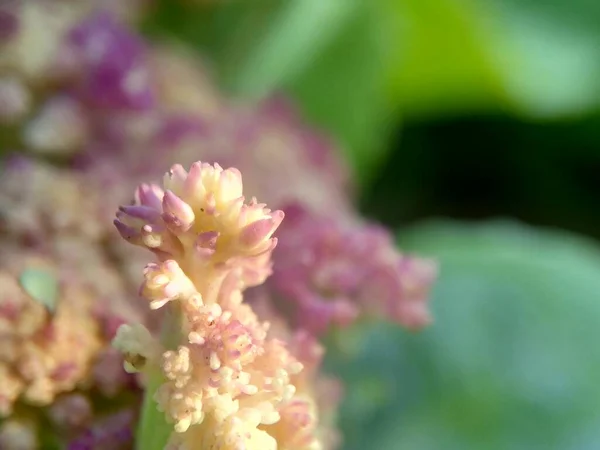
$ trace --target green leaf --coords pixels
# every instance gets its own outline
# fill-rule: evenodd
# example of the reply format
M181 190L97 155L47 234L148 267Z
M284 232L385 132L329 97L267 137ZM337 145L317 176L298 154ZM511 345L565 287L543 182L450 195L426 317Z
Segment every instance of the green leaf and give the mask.
M139 450L161 450L165 447L173 430L173 425L166 422L164 413L158 411L154 396L161 385L166 381L161 367L155 367L148 370L144 393L144 398L142 408L141 417L138 427L136 437L136 448ZM160 338L160 342L163 348L170 349L175 349L182 340L182 323L181 312L178 308L172 309L167 308L162 319Z
M491 43L490 33L481 25L482 14L477 2L469 0L382 0L381 5L381 16L391 33L390 38L395 44L390 55L391 62L390 69L386 74L389 94L398 102L402 111L409 116L446 113L488 107L505 101L502 91L502 82L488 53Z
M366 184L383 162L386 154L390 149L388 142L389 134L396 119L394 107L385 96L386 48L391 45L380 25L376 4L367 2L347 2L356 4L354 8L344 16L345 22L338 26L338 33L329 41L319 42L320 52L305 69L286 81L282 86L298 100L305 115L309 121L333 133L354 170L358 183Z
M506 91L522 111L537 117L550 118L582 114L598 108L600 87L600 34L597 24L600 19L600 3L586 0L575 0L568 2L553 0L541 2L524 2L516 0L485 0L482 10L489 13L482 18L495 33L490 48L490 56L494 61L497 72L502 77Z
M141 450L162 450L166 445L170 435L173 430L173 426L165 421L164 413L158 411L156 403L153 397L156 391L165 380L160 371L155 370L150 372L145 389L141 415L136 435L136 449Z
M43 305L51 312L55 311L58 298L59 285L58 281L54 275L46 271L38 269L27 269L22 272L19 281L24 290L36 301Z
M357 0L305 0L301 1L282 2L277 15L272 20L262 38L247 55L246 61L240 64L232 81L234 91L253 97L261 98L310 69L311 65L322 49L330 43L358 5Z
M385 450L416 448L421 450L454 449L595 449L600 442L599 419L600 387L596 381L600 370L600 347L594 344L600 340L600 249L596 242L564 232L538 229L506 220L478 224L431 222L402 232L400 242L402 249L440 258L441 274L433 292L434 325L418 335L410 335L392 326L378 325L365 335L363 350L356 363L337 367L348 383L347 392L355 392L361 379L377 374L382 385L387 386L388 397L361 416L352 404L361 400L350 394L342 412L344 430L353 438L346 450L369 448Z
M385 142L389 113L384 94L383 46L385 42L380 32L375 8L369 3L356 0L308 0L282 3L276 14L271 14L269 21L256 28L256 34L261 38L255 38L253 47L246 46L246 57L233 60L226 52L223 76L235 93L248 98L258 99L280 90L286 91L296 100L308 121L330 132L336 137L354 169L360 181L366 181L380 162L386 149ZM232 48L240 47L229 43Z
M476 110L510 109L518 114L543 118L553 118L585 113L598 108L600 104L597 94L600 90L600 35L597 24L600 19L599 3L585 0L529 2L510 0L382 0L383 18L389 23L388 28L394 32L391 38L397 45L392 56L392 69L388 74L388 92L401 106L403 112L409 116L434 115Z

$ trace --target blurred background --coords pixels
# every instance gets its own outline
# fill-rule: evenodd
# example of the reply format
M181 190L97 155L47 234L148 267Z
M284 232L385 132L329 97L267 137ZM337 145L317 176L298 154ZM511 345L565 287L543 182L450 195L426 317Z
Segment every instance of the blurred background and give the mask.
M377 0L311 0L280 2L266 0L255 2L213 2L203 8L163 1L144 29L153 36L175 36L190 42L210 58L224 88L237 95L258 98L277 89L290 93L311 122L331 133L343 146L360 186L360 204L364 214L396 230L401 247L441 259L441 277L434 291L435 325L415 336L391 326L378 325L351 336L337 336L348 348L349 358L330 356L330 369L342 375L348 384L341 417L346 449L600 449L599 329L600 253L595 241L600 235L600 114L600 3L592 0Z
M346 450L531 449L600 450L600 248L600 212L600 2L594 0L320 0L192 1L159 0L144 18L141 30L152 39L182 40L208 60L224 92L255 101L280 90L293 98L307 121L335 137L353 169L362 214L393 229L401 249L440 259L441 275L433 294L434 325L416 335L382 323L332 335L329 343L343 352L330 351L327 369L345 378L346 396L340 415Z

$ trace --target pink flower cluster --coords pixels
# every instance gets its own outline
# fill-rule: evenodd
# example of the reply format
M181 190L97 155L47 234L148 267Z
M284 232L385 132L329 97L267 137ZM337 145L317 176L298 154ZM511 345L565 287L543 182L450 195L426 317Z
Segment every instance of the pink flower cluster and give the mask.
M437 269L433 261L403 254L396 250L387 230L373 224L347 223L310 213L300 205L290 205L286 210L287 220L279 234L281 243L274 255L274 274L269 284L271 292L288 311L290 318L297 327L307 329L316 334L322 334L334 326L348 326L364 314L389 318L410 329L417 329L429 323L431 319L428 309L428 290L435 278Z
M303 374L303 356L307 364L315 363L311 351L317 344L308 337L295 355L282 339L271 335L269 322L259 319L251 306L243 302L243 292L249 287L263 283L271 271L270 256L278 241L273 235L283 219L283 212L270 210L253 198L247 204L242 193L242 179L239 171L233 168L224 170L218 165L195 162L188 171L176 164L165 174L162 187L142 184L136 191L134 205L119 208L115 224L123 238L154 253L158 262L147 264L140 293L147 300L150 309L168 308L169 315L165 320L166 331L158 339L140 324L121 326L113 343L124 352L126 370L142 372L148 380L157 371L163 380L154 395L157 406L174 426L167 448L184 450L202 448L274 450L278 449L315 450L325 448L318 435L318 409L313 387Z
M0 418L5 419L0 426L0 448L33 450L49 444L40 442L40 435L51 435L59 442L77 441L90 430L105 427L114 411L134 417L137 413L136 405L140 396L135 378L122 372L122 357L109 346L117 327L125 321L145 320L145 311L127 298L131 289L120 273L122 269L105 247L106 229L98 222L100 200L77 174L27 159L13 158L5 161L0 181L0 308ZM121 437L108 441L106 432L94 431L92 437L102 436L102 442L110 442L110 448L123 449L132 442Z

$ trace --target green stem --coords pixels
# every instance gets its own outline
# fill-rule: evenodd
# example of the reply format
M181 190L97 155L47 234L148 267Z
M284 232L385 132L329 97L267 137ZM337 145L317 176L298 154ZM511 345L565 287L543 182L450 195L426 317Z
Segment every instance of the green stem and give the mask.
M146 383L141 415L136 434L136 450L162 450L166 445L173 430L173 426L165 421L164 413L158 411L154 396L157 390L164 382L165 378L159 367L150 367L147 372ZM182 320L179 305L171 303L168 305L161 332L160 339L162 346L166 349L171 349L176 348L181 339Z
M166 423L163 413L158 411L156 403L154 400L154 395L156 391L164 381L164 377L160 371L152 370L148 375L142 408L142 412L138 426L136 438L136 450L163 450L167 443L172 430L172 425Z

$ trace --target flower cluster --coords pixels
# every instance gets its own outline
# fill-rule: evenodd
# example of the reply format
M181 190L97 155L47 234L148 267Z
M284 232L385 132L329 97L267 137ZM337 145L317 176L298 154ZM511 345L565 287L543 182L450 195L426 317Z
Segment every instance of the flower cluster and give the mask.
M13 405L17 399L22 397L27 403L34 405L48 405L59 393L72 391L87 375L94 355L100 346L99 331L91 313L91 300L86 291L72 284L66 284L58 294L62 299L57 306L44 304L31 298L28 290L35 290L35 286L43 276L55 280L54 268L49 262L34 256L9 259L15 267L6 267L0 274L0 281L2 285L0 317L1 348L0 353L0 414L5 416L12 412Z
M155 254L158 262L147 264L140 292L150 309L169 308L167 333L158 339L140 324L121 326L114 341L115 346L124 352L127 370L147 374L159 370L164 380L153 397L174 429L167 448L172 449L219 448L226 449L323 449L317 435L317 408L310 389L298 390L293 381L301 377L303 366L300 358L293 354L282 339L271 335L268 322L261 321L250 306L243 302L243 290L261 284L271 272L270 256L277 243L273 235L283 219L282 211L272 211L255 199L245 202L240 172L232 168L225 170L218 165L195 162L187 172L181 165L175 165L165 174L162 187L143 184L136 191L134 204L119 208L115 225L124 239L136 245L145 247Z
M106 427L115 407L119 414L136 415L135 404L139 394L135 378L122 372L122 356L108 345L120 324L126 321L145 320L145 311L127 300L128 282L119 275L120 269L103 244L107 234L101 225L98 198L86 187L85 180L74 173L19 156L5 161L0 176L0 227L3 237L0 243L0 332L2 339L0 355L0 415L7 420L0 425L0 448L31 450L42 447L38 435L50 433L40 427L52 426L51 434L61 442L76 441L89 430L97 430L92 438L106 435ZM121 436L110 448L120 449L131 442ZM107 399L116 404L106 410Z
M334 448L338 440L333 425L340 388L338 381L326 378L318 370L323 351L315 337L334 326L346 326L372 312L414 329L428 322L426 295L436 273L432 262L399 253L386 230L359 219L353 207L351 177L333 141L306 126L289 103L279 96L244 105L222 95L212 81L205 63L181 46L150 44L131 27L149 0L119 1L77 1L49 0L0 4L0 153L21 152L28 156L3 158L0 171L1 290L0 299L1 332L7 336L0 359L3 370L0 401L9 415L0 425L0 448L36 449L40 424L53 424L50 433L70 449L129 448L139 400L137 377L123 373L121 353L107 345L122 323L139 324L123 330L116 341L129 348L126 360L130 372L160 370L166 384L157 394L159 405L182 433L174 433L173 444L182 446L189 440L251 435L281 449ZM22 282L41 267L58 281L54 312L40 302L39 293ZM142 292L146 305L130 300L148 252L121 245L120 234L132 243L151 250L158 260L145 268ZM267 202L275 211L258 202L241 200L240 171L193 163L199 159L236 167L244 174L244 193ZM176 346L160 337L160 328L177 321ZM76 367L55 379L53 372L72 353ZM117 232L110 226L115 204L126 204L137 185L134 204L122 207L117 216ZM174 166L161 187L143 182L156 180L176 161L190 169ZM32 334L50 332L61 341L29 339ZM272 233L277 229L282 242L276 247ZM78 332L89 346L80 349ZM64 317L79 317L74 327Z
M269 284L272 292L285 305L290 318L298 327L307 329L316 334L322 334L333 326L347 326L362 315L371 314L392 319L411 329L421 328L431 320L427 305L428 290L436 275L436 264L432 261L396 252L387 231L379 226L345 223L308 213L302 206L295 204L286 208L286 222L280 233L281 243L275 255L274 274Z
M107 346L111 335L102 327L106 323L97 313L98 293L79 279L74 279L44 252L32 248L27 252L17 251L7 242L2 242L2 265L0 269L0 338L0 418L9 418L0 427L0 448L40 449L39 434L43 424L52 424L56 438L67 440L75 438L89 426L93 426L96 418L104 417L101 403L134 386L134 380L123 376L114 363L112 367L106 363L117 356Z

